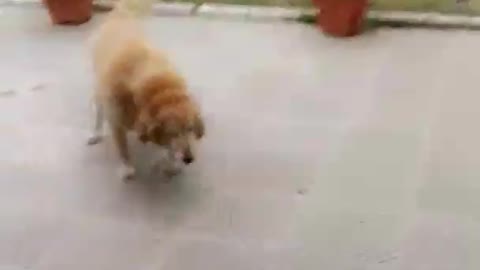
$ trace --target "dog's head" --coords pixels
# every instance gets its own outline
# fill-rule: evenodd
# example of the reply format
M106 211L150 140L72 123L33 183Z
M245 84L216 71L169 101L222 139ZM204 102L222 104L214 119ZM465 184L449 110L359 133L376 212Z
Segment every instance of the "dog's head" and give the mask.
M185 84L182 78L173 70L166 69L161 75L151 77L144 81L142 87L141 94L137 96L136 102L140 111L138 113L135 128L141 141L145 142L151 142L166 147L170 152L172 156L182 160L185 164L189 164L194 161L193 146L194 141L201 139L204 135L205 130L204 123L197 107L187 93Z
M150 142L167 148L174 157L182 160L185 164L189 164L193 162L195 158L193 149L194 141L201 139L204 135L205 131L204 123L199 113L188 106L179 106L170 106L167 108L160 109L153 114L141 113L136 125L136 130L140 140L145 143Z

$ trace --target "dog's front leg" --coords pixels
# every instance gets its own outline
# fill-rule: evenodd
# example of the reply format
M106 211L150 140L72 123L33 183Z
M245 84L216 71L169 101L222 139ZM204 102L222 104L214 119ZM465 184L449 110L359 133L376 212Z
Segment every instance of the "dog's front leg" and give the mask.
M87 144L90 145L94 145L100 143L103 139L104 134L103 133L103 127L105 120L104 109L102 105L97 102L96 101L95 108L95 121L93 131L91 137L88 139Z
M164 174L169 178L171 178L179 174L182 170L182 165L179 160L178 155L177 157L176 152L169 149L168 152L166 160L166 166L164 170Z
M161 170L164 175L167 176L168 180L179 173L178 169L175 165L175 159L172 155L171 151L167 149L158 149L152 157L149 163L149 168L151 173L156 173Z
M119 153L122 165L120 169L120 173L121 177L125 180L132 180L135 176L135 170L131 162L130 155L128 148L128 144L126 135L126 131L122 127L118 126L112 125L112 132L115 144Z

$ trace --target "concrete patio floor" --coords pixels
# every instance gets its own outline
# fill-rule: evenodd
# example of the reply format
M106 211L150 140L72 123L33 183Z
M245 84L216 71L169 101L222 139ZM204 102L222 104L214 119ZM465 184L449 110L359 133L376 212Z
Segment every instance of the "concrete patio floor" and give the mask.
M89 149L85 144L92 122L90 100L92 76L84 43L89 32L102 16L81 27L52 27L43 9L0 8L0 202L0 269L79 270L221 270L334 270L401 270L476 270L480 268L480 146L478 53L480 34L476 32L381 29L354 39L339 40L326 38L310 26L284 23L254 23L186 18L151 18L146 25L155 44L169 52L190 83L192 91L202 105L207 121L207 137L199 148L197 162L174 181L169 184L143 169L149 153L140 147L134 147L143 179L127 184L116 177L116 159L110 142Z

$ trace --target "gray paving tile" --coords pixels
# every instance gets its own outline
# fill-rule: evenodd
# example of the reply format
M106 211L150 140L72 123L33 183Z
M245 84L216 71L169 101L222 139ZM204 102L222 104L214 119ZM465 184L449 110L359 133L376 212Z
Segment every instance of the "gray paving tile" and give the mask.
M147 31L154 44L165 49L185 74L194 95L202 105L207 123L207 137L198 149L198 161L174 181L168 183L145 168L151 150L132 144L143 180L126 184L118 179L115 172L117 161L110 142L91 148L84 146L91 122L90 97L93 82L84 40L102 16L81 27L52 27L44 9L2 8L0 64L0 229L0 269L179 269L414 269L478 269L478 198L478 155L476 45L480 36L476 32L381 29L353 39L339 40L324 37L313 27L291 23L252 23L192 18L151 18L146 21Z

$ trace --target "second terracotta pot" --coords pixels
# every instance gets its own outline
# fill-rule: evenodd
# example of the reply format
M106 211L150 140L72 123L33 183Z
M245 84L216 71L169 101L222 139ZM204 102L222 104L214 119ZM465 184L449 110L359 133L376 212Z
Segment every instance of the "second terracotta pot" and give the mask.
M352 36L357 34L362 31L363 21L368 5L368 0L312 0L319 10L317 17L317 23L322 30L328 34L335 36Z

